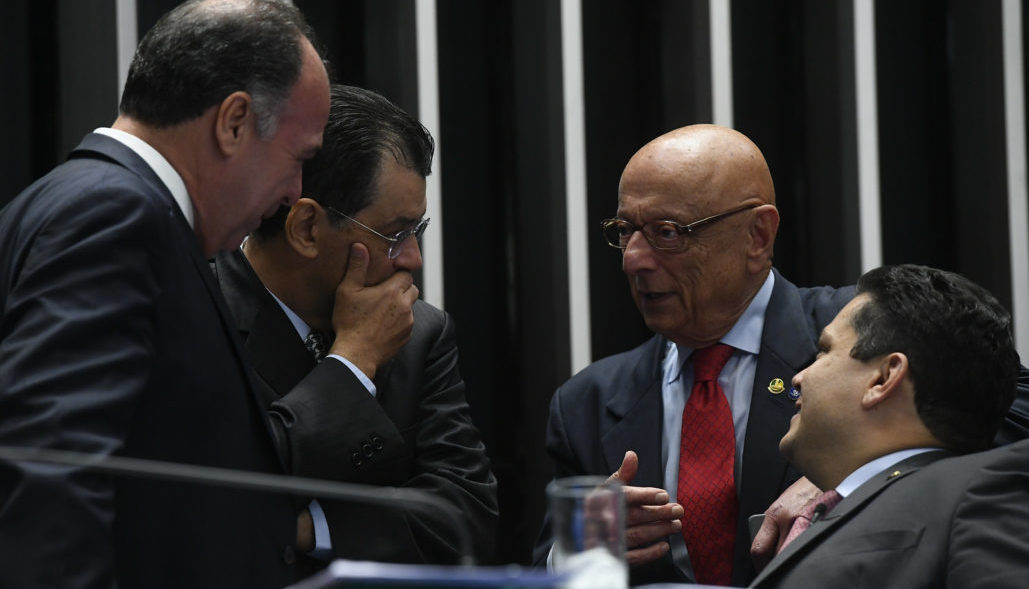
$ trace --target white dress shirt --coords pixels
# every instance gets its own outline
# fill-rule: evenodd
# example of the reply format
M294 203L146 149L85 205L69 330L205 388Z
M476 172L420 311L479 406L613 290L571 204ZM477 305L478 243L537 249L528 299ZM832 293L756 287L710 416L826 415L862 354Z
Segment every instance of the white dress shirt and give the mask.
M181 177L171 164L155 149L140 138L120 130L104 127L94 129L94 133L105 135L120 142L142 158L155 173L168 189L182 212L190 228L194 228L194 208L186 187Z

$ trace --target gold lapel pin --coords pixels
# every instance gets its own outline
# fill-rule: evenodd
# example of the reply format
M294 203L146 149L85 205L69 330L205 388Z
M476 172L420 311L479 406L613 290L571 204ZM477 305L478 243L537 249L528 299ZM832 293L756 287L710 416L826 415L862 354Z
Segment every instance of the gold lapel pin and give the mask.
M778 378L773 378L770 382L768 386L768 391L774 394L779 394L785 391L785 385L782 379Z
M897 470L895 470L887 477L888 479L889 480L901 475L901 471Z

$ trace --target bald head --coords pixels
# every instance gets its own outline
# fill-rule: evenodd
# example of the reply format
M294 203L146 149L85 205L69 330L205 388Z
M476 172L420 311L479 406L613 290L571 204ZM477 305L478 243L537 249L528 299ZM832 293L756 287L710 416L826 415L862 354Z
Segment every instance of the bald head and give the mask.
M632 293L649 327L678 343L696 348L715 343L730 330L764 283L771 268L772 252L779 219L775 204L774 186L767 165L758 147L740 132L714 125L694 125L675 130L650 141L634 155L624 169L619 186L618 217L645 231L634 231L624 244L623 269L629 278ZM661 249L647 238L676 227L685 240L685 248Z
M745 201L751 201L764 204L775 204L774 186L765 160L760 150L749 138L735 130L715 125L690 125L671 131L653 140L640 149L631 159L624 170L622 181L634 181L640 176L646 176L666 182L669 188L678 186L683 197L697 206L709 205L715 208L726 208Z

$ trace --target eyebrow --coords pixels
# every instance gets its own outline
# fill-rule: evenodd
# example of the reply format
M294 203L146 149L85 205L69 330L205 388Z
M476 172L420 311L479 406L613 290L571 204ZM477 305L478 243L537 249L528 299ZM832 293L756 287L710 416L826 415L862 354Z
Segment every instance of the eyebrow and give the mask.
M389 226L396 224L412 225L417 223L424 219L427 211L423 211L418 217L412 218L404 216L398 216L392 219L388 224Z
M667 221L671 221L682 225L686 225L693 221L683 219L681 212L672 213L667 211L660 211L646 215L647 218L641 218L639 225L643 225ZM622 215L620 211L616 211L615 218L622 219L634 224L637 224L635 220L628 216Z
M390 220L383 226L382 231L391 233L411 228L418 223L424 218L424 213L422 216L414 219L404 216L399 216Z

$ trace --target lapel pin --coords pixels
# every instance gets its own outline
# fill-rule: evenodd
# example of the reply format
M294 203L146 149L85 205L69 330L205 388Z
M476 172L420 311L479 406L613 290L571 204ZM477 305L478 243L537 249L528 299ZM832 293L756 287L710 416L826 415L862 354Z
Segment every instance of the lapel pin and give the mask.
M785 391L785 386L783 380L779 378L775 378L770 381L768 387L768 391L774 394L779 394Z
M900 470L896 470L894 471L888 475L887 480L890 480L902 474Z
M788 397L792 400L796 401L800 396L800 391L793 387L791 387L788 394Z

